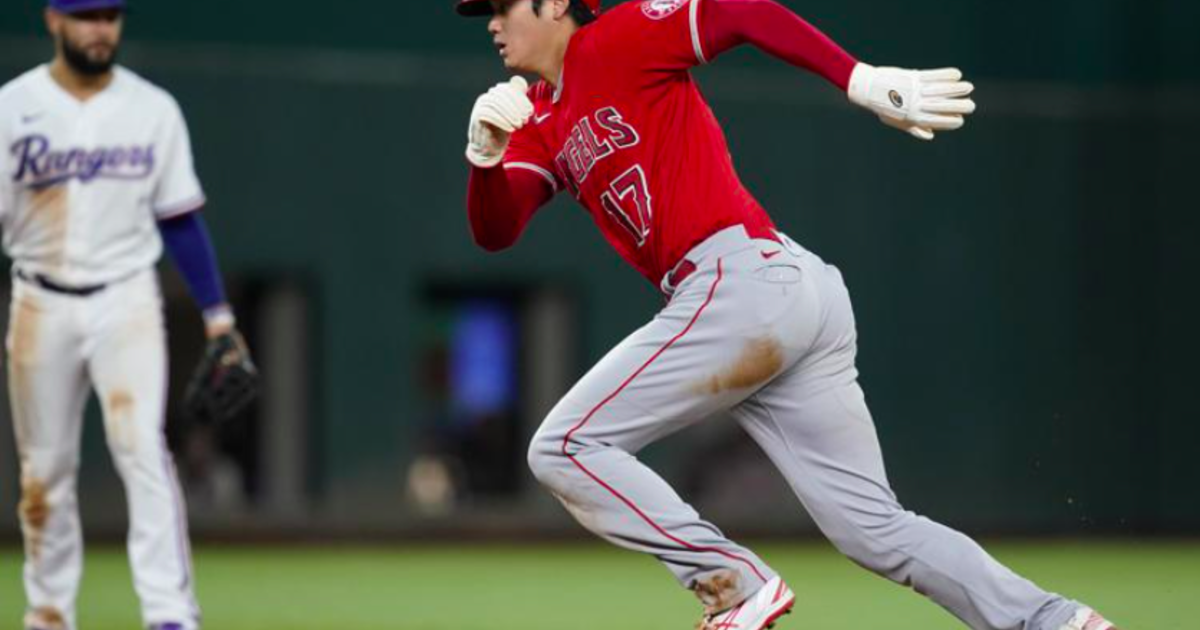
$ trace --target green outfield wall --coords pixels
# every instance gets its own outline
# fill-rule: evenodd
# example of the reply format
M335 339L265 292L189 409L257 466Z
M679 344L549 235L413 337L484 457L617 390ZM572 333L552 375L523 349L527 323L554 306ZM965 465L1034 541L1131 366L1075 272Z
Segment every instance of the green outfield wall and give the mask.
M1200 224L1196 182L1200 175L1200 9L1193 3L1137 1L845 3L788 2L866 60L912 66L959 64L977 81L979 111L964 131L924 145L883 127L819 80L742 50L696 73L726 131L742 178L786 232L843 269L857 305L862 379L883 440L892 481L908 505L967 527L1000 531L1200 532L1200 417L1194 393L1200 380ZM541 214L514 252L490 256L471 245L465 215L464 126L475 94L505 76L489 52L482 24L455 20L447 2L256 3L215 0L205 3L139 3L128 28L127 64L173 91L187 115L210 204L206 212L225 268L234 276L282 274L305 278L316 308L312 441L312 510L406 515L399 481L418 445L422 289L431 281L547 283L566 288L580 303L578 373L654 313L662 298L608 250L584 213L562 199ZM0 9L0 78L6 80L46 56L49 45L38 41L38 10L30 3ZM694 464L683 446L655 448L649 457L671 472Z

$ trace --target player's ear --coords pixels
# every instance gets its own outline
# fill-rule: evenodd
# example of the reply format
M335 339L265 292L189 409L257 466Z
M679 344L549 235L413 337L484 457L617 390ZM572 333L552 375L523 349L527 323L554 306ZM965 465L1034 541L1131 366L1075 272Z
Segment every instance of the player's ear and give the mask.
M567 16L569 12L570 0L549 0L552 3L554 19L560 20Z
M58 37L62 16L56 11L50 8L46 8L44 11L44 20L47 31L52 37Z

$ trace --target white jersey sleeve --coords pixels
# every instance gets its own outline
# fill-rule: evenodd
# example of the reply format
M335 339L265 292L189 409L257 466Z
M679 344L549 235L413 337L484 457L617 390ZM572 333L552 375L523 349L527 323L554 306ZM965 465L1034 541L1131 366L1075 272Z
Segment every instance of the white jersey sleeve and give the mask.
M0 226L5 225L15 206L15 187L12 181L13 171L10 166L12 139L10 132L9 118L17 115L10 105L11 98L8 98L9 89L0 89Z
M14 204L14 194L13 187L10 181L11 177L10 173L11 171L7 163L7 151L0 150L0 225L4 225L10 213ZM6 136L0 130L0 148L9 146Z
M163 152L160 158L160 175L152 197L152 206L155 218L160 220L182 215L202 207L206 200L195 170L189 131L178 104L172 98L170 112L165 122L161 145Z

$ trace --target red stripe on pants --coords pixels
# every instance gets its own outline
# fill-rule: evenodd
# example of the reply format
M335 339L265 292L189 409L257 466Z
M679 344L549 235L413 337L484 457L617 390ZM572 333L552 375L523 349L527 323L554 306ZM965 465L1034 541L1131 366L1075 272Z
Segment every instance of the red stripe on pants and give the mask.
M691 551L715 553L746 564L764 583L767 579L752 562L745 558L721 549L693 545L671 534L656 523L630 500L583 465L568 449L572 436L586 425L596 413L616 397L660 356L688 333L711 302L723 277L722 260L717 261L717 277L711 286L705 301L693 316L685 328L651 356L645 363L622 383L619 387L596 406L574 427L565 435L562 447L562 454L594 481L627 506L645 522L668 539Z

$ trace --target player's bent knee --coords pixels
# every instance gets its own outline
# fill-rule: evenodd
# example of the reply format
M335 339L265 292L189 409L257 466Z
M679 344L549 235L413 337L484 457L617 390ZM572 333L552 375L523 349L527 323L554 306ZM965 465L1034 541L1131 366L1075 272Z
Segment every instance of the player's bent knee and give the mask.
M594 439L584 431L578 431L583 412L575 406L563 401L550 412L532 439L527 454L527 463L535 478L544 486L553 491L565 492L578 481L579 477L585 474L576 459L585 459L599 452L607 451L613 446Z
M549 439L540 431L534 437L530 444L527 455L527 462L531 472L538 481L544 485L553 488L557 479L560 479L564 464L570 464L561 451L561 442Z

